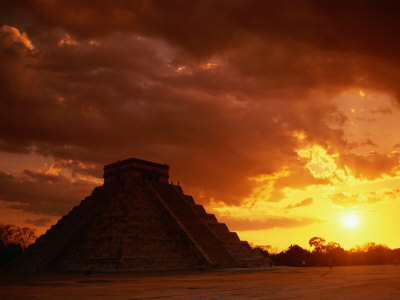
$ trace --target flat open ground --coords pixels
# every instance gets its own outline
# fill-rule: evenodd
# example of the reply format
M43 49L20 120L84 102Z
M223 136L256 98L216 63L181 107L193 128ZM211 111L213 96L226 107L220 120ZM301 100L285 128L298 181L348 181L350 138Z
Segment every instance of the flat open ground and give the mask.
M206 272L134 273L95 273L89 276L78 273L65 273L15 274L0 274L0 299L132 299L219 299L223 298L230 299L240 298L247 299L400 299L400 266L387 265L389 266L366 266L334 267L331 271L327 268L282 268L258 270L230 270Z

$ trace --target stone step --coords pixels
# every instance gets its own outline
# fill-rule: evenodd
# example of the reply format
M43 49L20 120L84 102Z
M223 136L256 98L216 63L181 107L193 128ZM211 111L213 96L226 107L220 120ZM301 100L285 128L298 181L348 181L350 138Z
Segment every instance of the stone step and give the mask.
M182 228L206 259L215 267L234 267L238 264L226 249L224 245L206 224L202 220L199 216L199 212L206 214L202 206L197 206L196 212L184 198L183 195L176 191L172 185L160 183L147 183L152 187L162 203L166 206L167 210L171 213L176 220L182 227Z

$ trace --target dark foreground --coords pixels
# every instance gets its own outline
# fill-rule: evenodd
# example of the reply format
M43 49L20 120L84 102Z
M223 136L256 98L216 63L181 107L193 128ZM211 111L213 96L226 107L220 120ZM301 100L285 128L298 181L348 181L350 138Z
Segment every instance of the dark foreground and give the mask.
M130 273L108 274L92 274L88 276L76 273L40 274L0 274L0 299L132 299L231 299L239 298L248 299L400 299L400 266L386 265L388 266L360 266L325 268L283 268L259 270L229 270L209 272L182 272L135 274Z

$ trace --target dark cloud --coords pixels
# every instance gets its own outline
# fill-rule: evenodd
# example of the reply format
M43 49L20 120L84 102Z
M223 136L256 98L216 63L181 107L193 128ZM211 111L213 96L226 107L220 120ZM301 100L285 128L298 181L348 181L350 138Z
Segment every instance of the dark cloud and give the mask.
M349 148L342 131L330 127L333 123L340 126L346 123L346 118L329 99L346 89L366 88L398 96L400 73L397 10L397 4L372 1L352 1L346 4L328 1L204 1L188 4L183 1L97 1L95 5L82 1L58 2L31 0L27 1L3 1L0 14L6 25L0 29L0 102L0 150L19 154L32 152L55 159L58 166L70 170L75 177L80 174L101 177L103 164L133 156L171 164L173 179L180 180L186 191L202 197L201 201L217 200L236 205L253 191L256 183L247 178L278 172L288 166L292 174L275 182L275 201L281 200L283 187L305 188L308 184L325 184L327 180L314 178L298 158L296 151L303 143L318 144L340 153ZM366 158L345 156L342 163L354 170L359 177L378 178L382 172L391 174L396 159L372 155ZM71 184L62 177L26 170L22 189L41 183L57 195L56 186L62 190ZM299 141L293 134L299 130L305 133L305 141ZM37 200L24 195L25 201L43 207ZM10 180L11 186L18 186L16 180ZM54 212L63 209L48 208Z
M359 143L359 145L366 145L376 147L377 147L379 146L370 139L367 139L363 142Z
M64 161L81 162L96 166L90 171L92 175L101 176L101 166L114 160L134 156L171 163L176 176L194 190L199 187L207 188L207 198L213 197L228 202L238 203L246 195L250 193L254 185L246 181L247 177L277 171L281 166L280 162L295 158L293 147L298 143L291 133L300 127L307 132L311 141L329 138L331 143L343 144L341 131L330 129L320 117L324 115L328 118L336 109L328 103L310 101L306 103L296 102L289 106L282 102L274 100L259 103L252 101L204 91L202 87L187 87L184 80L171 82L171 77L197 76L204 70L194 70L192 75L179 75L175 69L171 70L154 52L152 41L117 35L98 40L100 46L80 45L55 46L46 50L38 61L39 67L35 69L35 80L27 85L34 90L20 98L20 104L27 107L23 110L18 110L13 101L3 111L3 121L7 126L2 135L5 146L21 147L21 152L33 148L39 154L53 156ZM11 117L17 110L19 116L11 121ZM222 73L217 73L217 78L223 78ZM125 44L125 51L118 50Z
M393 190L386 191L384 194L387 196L391 197L393 199L397 199L400 194L400 189L391 189Z
M38 181L51 183L58 182L65 182L69 180L65 177L61 175L51 174L41 171L37 171L26 169L22 172L26 175L27 175L33 179Z
M370 113L375 114L393 114L392 108L391 110L389 107L383 107L375 110L370 110Z
M298 163L298 165L294 165L294 167L292 167L292 171L289 176L283 176L277 179L275 184L275 188L280 189L287 187L290 187L296 189L304 189L311 185L325 184L329 184L331 182L325 178L315 178L305 166L302 162L302 164Z
M183 1L119 1L115 2L97 1L96 6L80 1L69 1L65 3L56 3L38 0L11 3L5 7L5 11L18 12L13 24L21 23L21 14L31 21L24 23L26 30L31 34L43 40L43 32L57 29L66 31L82 39L98 38L118 32L127 35L132 33L162 40L179 50L179 55L175 57L176 62L187 59L198 61L222 54L229 58L231 68L241 74L241 83L248 87L252 84L255 89L271 90L279 95L285 90L289 93L303 93L320 88L330 92L355 85L378 89L389 89L397 95L399 91L396 85L399 75L398 69L400 44L397 39L400 28L395 12L400 8L398 3L377 1L353 1L349 3L326 1L205 1L189 4Z
M308 198L307 198L297 203L293 204L289 204L286 208L287 209L291 209L301 207L308 206L312 204L314 200L312 200L314 199L310 197Z
M349 154L343 154L340 156L339 165L343 168L346 166L351 170L356 177L371 180L383 177L385 174L394 176L398 172L399 166L400 153L395 152L388 154L381 154L373 151L365 155Z
M383 200L383 195L379 194L375 192L371 192L361 197L357 194L347 193L337 193L331 196L332 203L341 206L345 208L349 208L354 207L359 205L372 204Z
M274 218L276 217L269 218L262 220L257 220L239 219L233 218L221 217L219 221L229 224L230 230L239 231L266 230L276 228L290 228L301 227L306 226L311 224L324 222L325 221L320 219L314 218L296 218L280 217Z
M66 169L71 171L71 175L74 177L78 175L86 175L95 177L100 178L102 177L102 170L95 164L86 164L80 161L74 160L67 160L57 159L53 167L61 169Z
M32 219L28 218L24 221L24 223L36 226L44 226L48 225L51 221L51 219L47 218Z
M50 181L40 176L28 177L17 177L11 174L0 172L0 200L8 204L7 207L32 212L53 215L62 215L67 213L75 205L76 205L88 195L88 191L94 188L95 184L81 180L77 180L73 182L65 181L64 179L56 180L52 177Z

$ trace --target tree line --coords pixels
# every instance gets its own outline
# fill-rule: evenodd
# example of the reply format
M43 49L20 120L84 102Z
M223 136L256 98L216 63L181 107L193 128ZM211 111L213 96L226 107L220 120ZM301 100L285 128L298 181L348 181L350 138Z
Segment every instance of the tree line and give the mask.
M309 240L309 244L312 249L311 251L303 248L296 244L290 246L279 253L269 253L267 248L263 247L257 247L258 251L262 251L263 255L268 256L272 259L274 265L294 266L298 267L315 266L331 266L335 265L339 266L354 265L367 265L390 264L400 264L400 248L395 249L391 249L385 245L370 242L362 246L357 246L349 250L344 250L339 243L333 242L329 242L327 243L325 239L320 237L313 237Z

